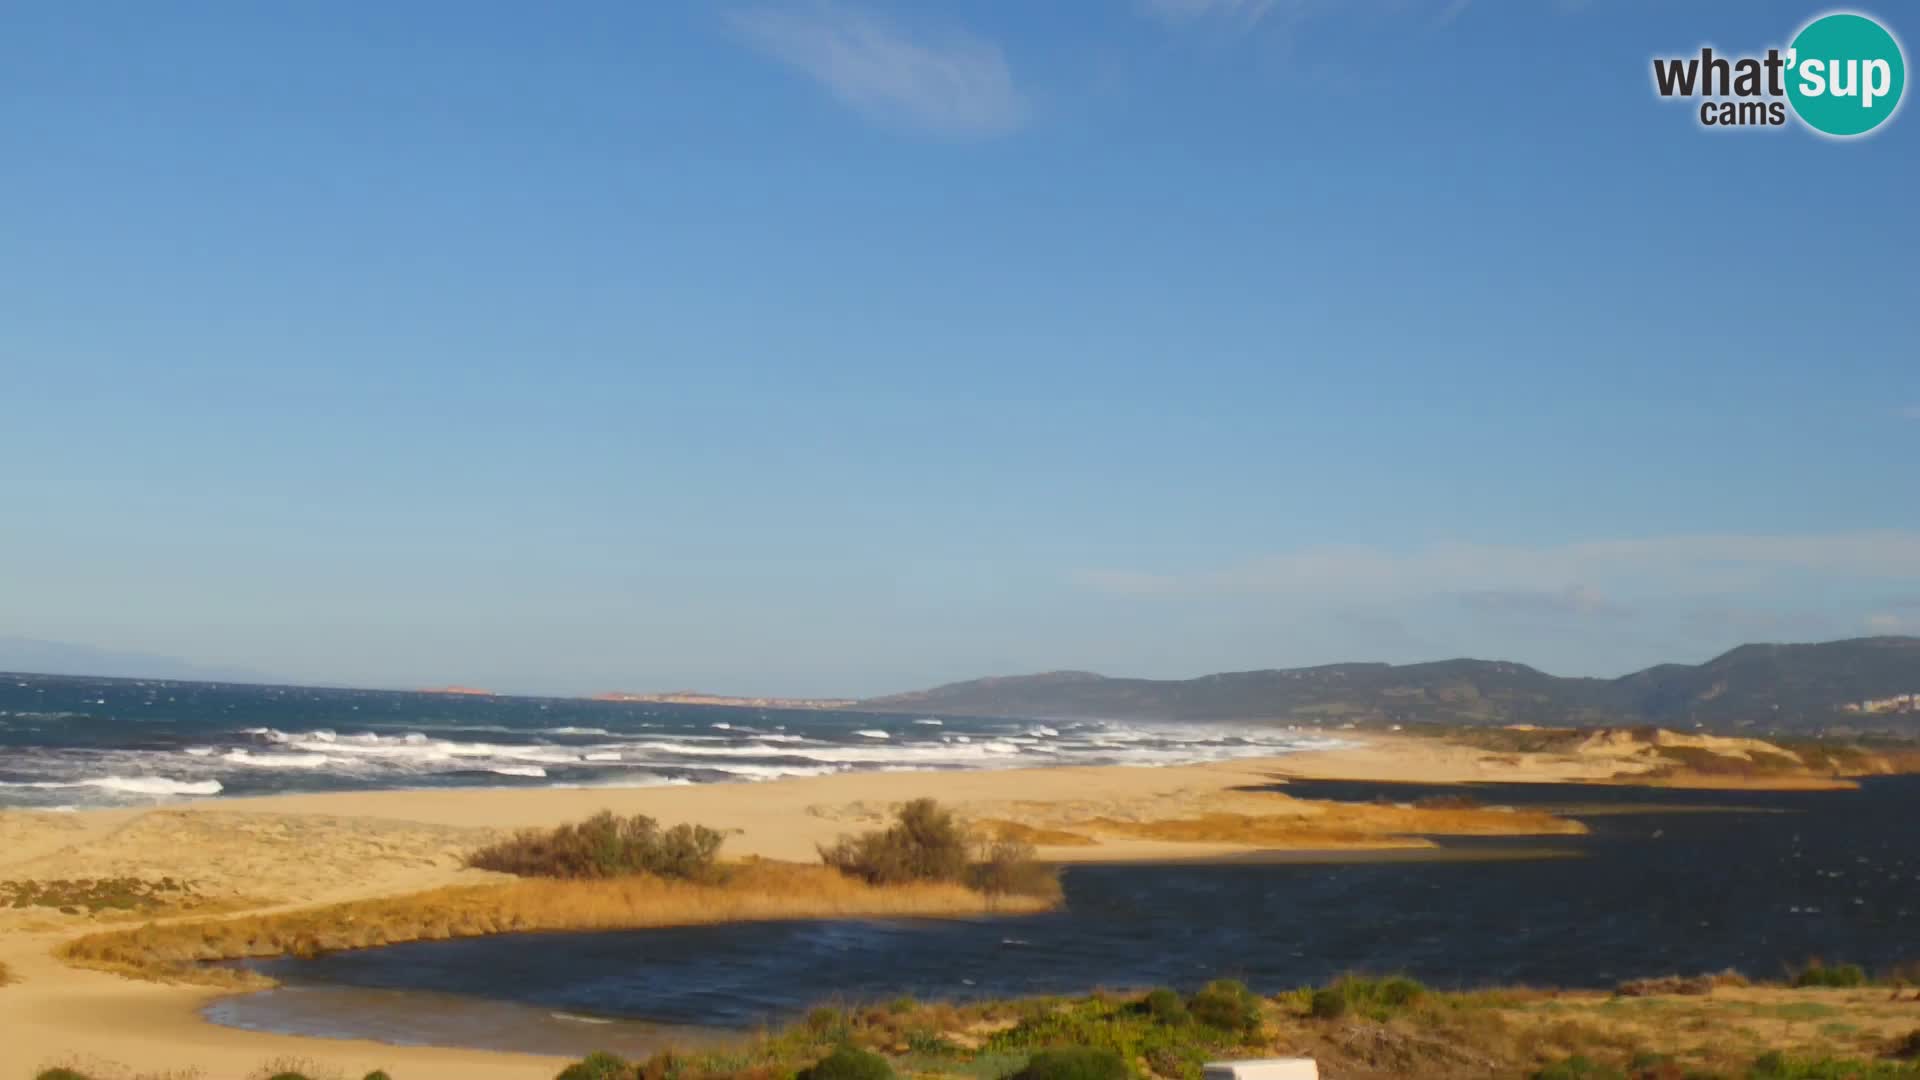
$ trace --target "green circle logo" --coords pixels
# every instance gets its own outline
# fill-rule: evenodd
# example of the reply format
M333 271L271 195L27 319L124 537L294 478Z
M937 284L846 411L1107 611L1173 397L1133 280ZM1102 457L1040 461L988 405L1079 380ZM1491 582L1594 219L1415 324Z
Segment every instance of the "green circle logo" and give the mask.
M1829 136L1850 137L1864 134L1879 126L1896 112L1904 90L1905 63L1899 42L1875 20L1853 13L1834 13L1816 19L1800 31L1791 44L1788 56L1788 97L1797 115L1810 127Z

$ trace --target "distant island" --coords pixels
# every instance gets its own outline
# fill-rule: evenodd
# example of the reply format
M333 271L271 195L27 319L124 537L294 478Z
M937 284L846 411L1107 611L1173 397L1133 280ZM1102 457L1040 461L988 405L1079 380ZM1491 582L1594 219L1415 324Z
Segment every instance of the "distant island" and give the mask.
M427 688L416 691L420 693L484 697L495 697L500 695L491 690L453 685Z
M850 707L864 711L982 717L1217 722L1262 720L1336 727L1389 727L1393 725L1608 727L1657 726L1676 729L1849 736L1920 737L1920 638L1885 636L1812 644L1747 644L1700 665L1664 664L1612 679L1555 676L1511 661L1460 659L1415 664L1357 663L1215 674L1180 680L1111 677L1080 670L980 679L859 701Z
M594 695L591 700L636 703L668 703L673 704L765 708L826 710L846 709L855 705L858 699L846 698L830 698L748 697L716 694L687 690L676 690L656 693L607 692Z

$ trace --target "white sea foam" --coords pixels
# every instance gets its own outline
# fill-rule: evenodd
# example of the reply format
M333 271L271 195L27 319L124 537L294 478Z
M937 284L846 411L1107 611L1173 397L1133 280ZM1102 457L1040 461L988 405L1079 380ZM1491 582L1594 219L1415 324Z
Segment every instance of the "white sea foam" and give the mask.
M842 767L831 765L809 766L736 764L700 766L708 770L755 780L831 775L843 771Z
M306 769L322 768L334 763L335 759L325 754L313 753L256 754L243 749L233 749L221 757L222 761L259 768Z
M196 781L175 780L163 777L141 776L130 777L107 776L70 781L46 781L0 782L0 787L52 789L92 788L128 794L151 795L214 795L223 791L223 786L218 780Z
M547 733L558 735L580 735L609 736L613 733L606 729L597 727L562 726L557 728L546 729Z
M892 738L890 733L882 730L874 729L862 729L854 732L854 734L866 738L883 740Z
M913 721L914 724L928 726L943 726L944 722L940 719L934 718L920 718Z
M537 766L496 766L487 770L498 775L533 778L543 778L547 776L546 770Z

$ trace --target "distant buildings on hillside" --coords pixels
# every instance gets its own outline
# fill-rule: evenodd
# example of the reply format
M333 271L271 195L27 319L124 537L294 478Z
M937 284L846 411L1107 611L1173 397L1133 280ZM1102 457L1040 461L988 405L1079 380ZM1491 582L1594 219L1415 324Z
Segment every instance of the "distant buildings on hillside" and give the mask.
M1897 713L1920 712L1920 692L1914 692L1877 699L1870 699L1855 703L1849 703L1842 706L1843 711L1856 714L1879 715Z

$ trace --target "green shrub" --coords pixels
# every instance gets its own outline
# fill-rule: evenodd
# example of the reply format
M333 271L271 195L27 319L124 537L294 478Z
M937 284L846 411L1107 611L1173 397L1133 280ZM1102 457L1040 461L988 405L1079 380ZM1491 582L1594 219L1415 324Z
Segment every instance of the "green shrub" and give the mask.
M1191 1021L1192 1017L1185 1002L1176 991L1165 988L1152 990L1145 998L1143 1004L1146 1012L1157 1022L1171 1026L1185 1025Z
M1034 860L1034 847L1023 842L1002 839L981 846L978 860L971 858L973 846L963 825L931 798L908 801L896 811L894 823L887 828L839 838L833 845L817 847L823 862L845 874L879 886L923 882L962 884L989 896L1022 895L1053 899L1061 895L1057 870Z
M725 835L706 826L682 824L663 830L653 818L641 815L623 818L605 810L581 823L564 825L548 830L523 830L512 837L478 850L466 858L469 866L519 875L571 879L595 879L647 873L669 878L700 879L711 875Z
M1920 1065L1888 1061L1867 1061L1831 1058L1804 1060L1790 1059L1777 1050L1756 1059L1748 1075L1750 1080L1909 1080L1920 1077Z
M1859 965L1847 964L1829 967L1815 960L1795 975L1792 985L1799 987L1851 988L1866 985L1868 981L1865 971Z
M798 1073L798 1080L894 1080L895 1072L886 1059L877 1054L851 1046L841 1046L812 1066Z
M966 834L951 812L940 807L934 799L925 798L908 801L896 812L895 823L886 829L871 831L855 837L842 837L832 846L819 847L822 861L846 874L876 884L900 884L914 882L961 882L968 870L968 843Z
M391 1080L389 1074L383 1070L375 1070L366 1074L362 1080Z
M1044 1050L1035 1053L1024 1068L1014 1075L1013 1080L1129 1080L1130 1072L1124 1059L1112 1050L1085 1047L1070 1047Z
M1379 978L1347 976L1312 994L1309 1009L1313 1016L1324 1019L1338 1018L1350 1011L1381 1021L1418 1003L1428 995L1428 989L1416 980L1402 976Z
M1337 1019L1344 1016L1349 1010L1349 1003L1347 997L1339 991L1331 988L1324 988L1313 992L1310 1002L1310 1014L1316 1019Z
M305 1074L297 1072L288 1071L276 1073L270 1076L267 1080L310 1080Z
M596 1052L568 1066L557 1075L556 1080L624 1080L634 1074L633 1066L620 1056L604 1052Z
M1622 1072L1596 1063L1583 1056L1577 1055L1548 1066L1533 1073L1533 1080L1628 1080Z
M1259 1032L1261 1024L1259 1000L1244 984L1234 980L1219 980L1209 984L1190 998L1187 1008L1194 1019L1203 1024L1222 1031L1252 1035Z

